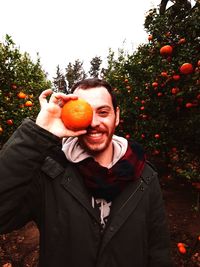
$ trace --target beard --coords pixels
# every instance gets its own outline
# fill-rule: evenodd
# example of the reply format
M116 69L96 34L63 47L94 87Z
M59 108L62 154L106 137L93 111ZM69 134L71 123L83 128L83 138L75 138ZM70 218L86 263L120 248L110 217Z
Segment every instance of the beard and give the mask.
M79 142L82 148L88 152L90 154L94 156L99 154L103 152L111 146L112 146L112 139L114 132L114 128L111 133L104 132L100 131L94 131L98 133L94 134L93 135L89 129L88 133L82 136L79 136Z

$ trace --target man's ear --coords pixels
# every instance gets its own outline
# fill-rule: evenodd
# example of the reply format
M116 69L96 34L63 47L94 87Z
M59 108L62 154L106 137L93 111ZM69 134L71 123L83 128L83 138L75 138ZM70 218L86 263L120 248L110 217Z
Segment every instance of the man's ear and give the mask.
M118 106L116 109L116 119L115 126L118 126L119 125L120 117L120 109Z

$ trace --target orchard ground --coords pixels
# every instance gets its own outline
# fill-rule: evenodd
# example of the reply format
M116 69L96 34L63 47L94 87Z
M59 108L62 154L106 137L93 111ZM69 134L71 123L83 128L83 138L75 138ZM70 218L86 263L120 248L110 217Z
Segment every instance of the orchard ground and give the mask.
M190 184L180 180L174 179L169 173L161 175L160 181L163 193L171 237L172 255L174 267L196 267L200 266L200 241L197 241L197 238L200 234L200 211L195 210L197 203L197 194L193 189ZM19 230L6 235L0 235L0 267L36 267L38 262L39 240L38 242L39 235L38 231L33 222L31 222ZM178 250L177 243L182 242L186 244L186 254L181 254Z

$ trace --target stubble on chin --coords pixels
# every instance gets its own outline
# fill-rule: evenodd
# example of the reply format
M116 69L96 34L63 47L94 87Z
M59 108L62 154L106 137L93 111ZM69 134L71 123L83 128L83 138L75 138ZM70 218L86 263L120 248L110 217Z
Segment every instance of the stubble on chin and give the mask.
M81 148L88 152L89 154L94 155L99 152L103 149L104 149L104 146L106 145L102 144L95 144L89 143L80 138L79 141L79 145L80 143Z
M112 137L106 140L101 143L92 143L85 141L83 137L79 137L79 143L82 148L90 154L94 156L95 155L99 153L103 152L107 149L110 144L111 141L112 143Z

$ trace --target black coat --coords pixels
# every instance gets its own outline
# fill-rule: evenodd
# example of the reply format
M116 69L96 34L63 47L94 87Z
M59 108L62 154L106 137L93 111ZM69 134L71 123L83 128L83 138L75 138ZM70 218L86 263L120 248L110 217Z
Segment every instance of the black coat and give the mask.
M169 251L169 235L167 230L165 214L161 191L156 171L146 163L140 179L129 186L113 201L110 215L105 229L102 234L99 215L96 210L92 208L91 200L81 178L78 174L75 166L67 161L61 149L61 143L60 139L36 125L33 121L26 119L4 146L0 154L0 234L5 233L21 227L31 220L35 220L40 232L40 267L54 267L61 266L78 267L82 266L93 267L167 267L171 266Z

